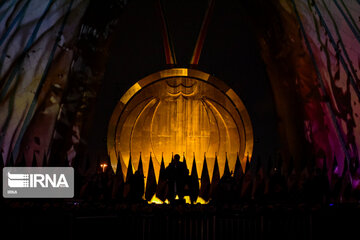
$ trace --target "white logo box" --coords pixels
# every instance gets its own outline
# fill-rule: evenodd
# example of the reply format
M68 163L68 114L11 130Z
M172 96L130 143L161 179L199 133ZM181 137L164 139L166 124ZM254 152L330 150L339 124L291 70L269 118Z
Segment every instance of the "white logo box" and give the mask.
M72 167L5 167L3 170L3 197L6 198L73 198L74 194L74 171Z

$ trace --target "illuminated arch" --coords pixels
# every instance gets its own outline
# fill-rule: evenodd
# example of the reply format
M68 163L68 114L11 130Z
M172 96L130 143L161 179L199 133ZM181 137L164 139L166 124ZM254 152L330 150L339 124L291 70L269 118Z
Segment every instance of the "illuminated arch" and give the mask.
M125 176L130 154L131 152L133 168L137 168L141 151L145 176L147 172L149 157L151 151L156 176L158 177L162 154L165 161L165 166L170 162L172 153L185 154L189 170L193 161L193 153L195 153L197 168L199 175L202 168L204 151L206 154L209 170L211 176L215 156L215 152L217 152L221 175L224 168L225 158L225 153L227 153L230 169L234 169L237 152L243 164L247 156L251 157L253 146L253 132L251 122L245 106L235 92L223 82L211 75L198 70L183 68L173 68L154 73L135 83L122 97L114 110L109 123L107 141L108 151L114 171L116 171L118 156L121 160L122 169Z

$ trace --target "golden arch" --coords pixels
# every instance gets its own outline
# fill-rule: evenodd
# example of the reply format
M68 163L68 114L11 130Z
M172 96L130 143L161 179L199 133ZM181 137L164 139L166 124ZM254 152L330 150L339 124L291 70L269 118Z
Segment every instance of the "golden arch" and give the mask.
M151 151L156 176L158 177L162 155L166 165L170 162L172 153L178 153L186 157L187 165L190 170L192 166L193 158L195 157L199 177L201 172L205 151L209 170L211 176L216 152L218 157L219 167L222 175L225 163L225 153L228 158L230 169L234 169L237 152L238 153L243 166L247 156L251 157L253 148L253 132L251 122L245 106L235 92L223 82L211 75L198 70L183 68L173 68L154 73L137 82L124 94L115 108L110 120L108 130L107 145L112 167L116 171L118 156L121 160L122 169L125 176L130 154L131 154L133 168L137 168L141 151L144 171L146 176Z

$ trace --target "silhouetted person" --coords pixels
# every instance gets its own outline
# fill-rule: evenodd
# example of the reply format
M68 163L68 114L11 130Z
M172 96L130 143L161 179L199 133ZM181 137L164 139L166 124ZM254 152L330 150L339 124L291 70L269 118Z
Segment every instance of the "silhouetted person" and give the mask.
M166 174L168 182L169 191L168 192L168 200L173 203L176 196L177 194L179 198L181 200L182 200L184 196L184 188L188 175L189 172L185 163L184 162L180 162L180 155L176 154L171 162L166 169Z
M272 176L270 176L269 183L269 200L274 203L281 203L284 199L286 195L287 191L287 183L285 178L281 173L280 169L276 168L274 168Z
M235 189L236 183L235 179L229 172L225 172L221 178L219 182L218 188L217 203L221 205L221 204L228 203L233 203L235 199L235 197L236 187Z
M138 203L143 201L142 197L144 193L144 175L140 173L141 172L137 170L130 178L129 181L130 186L129 197L130 202L134 203Z
M298 187L299 177L300 177L298 173L295 169L291 169L288 174L287 179L286 178L288 192L287 193L288 196L287 201L293 203L297 203L299 200L299 185Z
M305 200L307 203L314 204L321 204L323 200L323 193L325 190L324 188L323 190L322 182L321 169L317 168L312 172L312 174L309 180L305 190L306 195L305 196Z

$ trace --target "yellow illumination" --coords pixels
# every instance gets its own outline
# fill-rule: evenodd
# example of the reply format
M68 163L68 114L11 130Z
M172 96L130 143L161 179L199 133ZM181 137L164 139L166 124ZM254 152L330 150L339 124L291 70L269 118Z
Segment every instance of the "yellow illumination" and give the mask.
M108 165L104 163L102 164L100 164L101 169L102 167L102 172L105 172L105 170Z
M187 76L188 74L188 69L184 68L174 68L172 69L164 70L160 72L161 79L162 78L173 77L174 75L179 76Z
M191 201L189 196L184 196L184 199L187 204L191 204Z
M157 198L155 194L150 201L147 202L150 204L169 204L169 201L166 199L164 202ZM208 202L207 202L200 197L198 197L196 202L194 203L197 204L208 204ZM184 196L185 203L187 204L191 204L191 201L189 196ZM177 198L174 198L178 200L180 198L177 196Z
M208 204L209 202L210 201L206 201L200 197L198 197L196 203L196 204L200 203L198 204Z
M204 152L206 155L209 173L211 179L215 158L217 152L220 173L223 173L226 153L228 158L230 170L234 170L237 153L244 164L248 154L251 158L253 145L253 132L251 122L245 107L236 93L223 82L208 74L198 70L182 68L174 68L161 71L148 76L135 84L124 94L114 111L109 123L107 144L112 167L116 170L118 156L121 161L123 174L126 175L128 161L131 154L133 167L137 168L141 151L145 178L148 171L150 152L151 152L156 177L158 180L161 160L163 155L166 167L170 162L172 155L177 153L186 157L188 170L191 169L194 155L199 178L203 166ZM203 199L199 198L196 203L206 203ZM154 198L150 201L156 203L161 200Z
M164 204L165 202L165 205L167 200L164 202L160 200L160 199L156 197L156 194L154 194L154 195L150 201L148 201L149 205L150 203L159 204Z
M141 89L141 85L140 87L139 83L134 84L125 94L124 94L120 100L122 103L126 104L130 99L133 95Z

